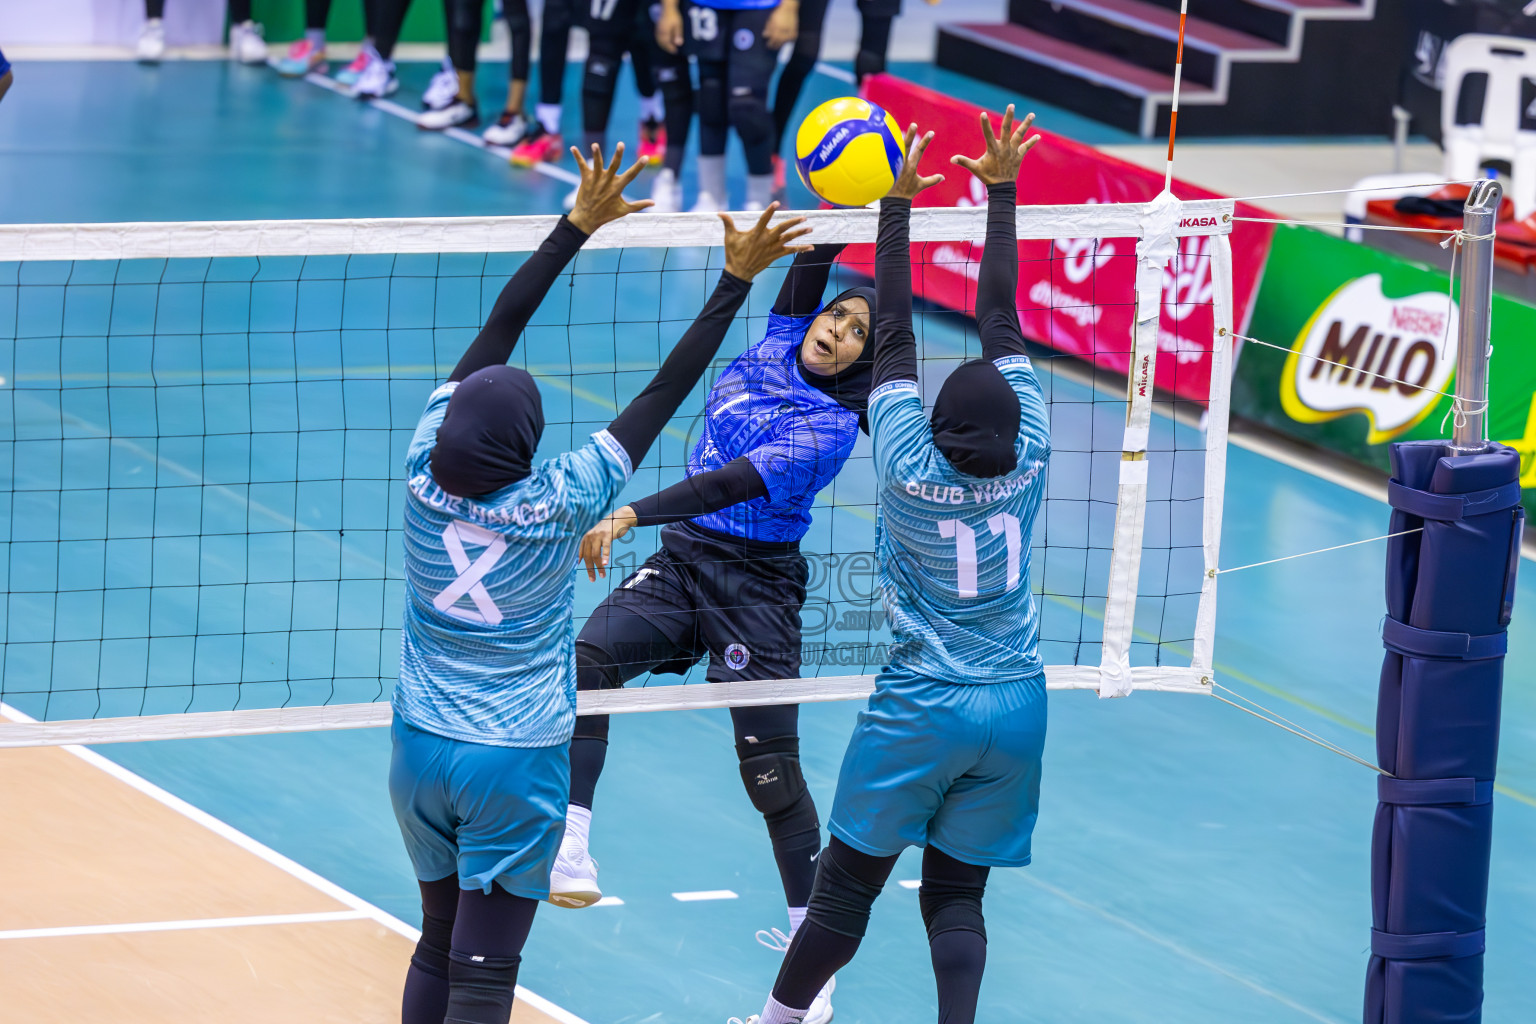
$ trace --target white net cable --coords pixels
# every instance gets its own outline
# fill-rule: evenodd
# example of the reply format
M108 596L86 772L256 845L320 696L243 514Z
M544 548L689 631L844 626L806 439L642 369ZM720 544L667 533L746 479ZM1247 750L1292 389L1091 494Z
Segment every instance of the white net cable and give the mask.
M0 447L10 464L3 543L8 586L0 652L0 701L35 721L0 722L0 748L387 725L402 618L402 452L431 388L449 372L522 256L542 243L556 217L0 226ZM1030 554L1048 687L1122 695L1135 689L1210 694L1232 335L1231 200L1173 201L1018 209L1021 262L1039 282L1021 290L1020 311L1050 409L1054 455ZM578 446L640 390L701 305L723 259L712 215L635 215L600 229L551 292L512 359L539 379L548 421L540 458ZM877 503L866 438L820 497L802 549L810 569L801 678L729 683L636 679L627 689L578 695L578 714L622 713L864 698L888 652L889 634L874 586L873 534ZM733 356L759 338L783 268L762 276L710 375L680 411L619 501L632 500L681 478L708 384ZM914 277L920 291L936 280L975 280L985 209L914 210ZM949 369L978 353L970 287L955 301L918 302L916 320L924 393L931 400ZM816 241L853 243L828 292L867 278L878 214L860 210L808 212ZM656 547L655 531L640 530L599 584L577 577L577 624ZM1091 335L1093 350L1065 354L1054 325L1070 323ZM1160 392L1156 384L1199 370L1210 383ZM1204 276L1208 286L1169 293L1167 283Z

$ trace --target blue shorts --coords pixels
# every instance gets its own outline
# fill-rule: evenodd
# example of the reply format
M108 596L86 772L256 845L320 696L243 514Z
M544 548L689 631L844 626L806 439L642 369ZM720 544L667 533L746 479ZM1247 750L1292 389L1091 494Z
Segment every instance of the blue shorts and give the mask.
M550 873L562 839L569 791L569 744L532 748L488 746L450 739L415 728L395 715L391 728L393 747L389 779L390 795L407 851L418 879L430 881L457 875L461 888L490 891L493 881L514 895L542 900L548 897Z
M1044 675L1002 684L960 684L882 674L865 710L861 712L845 755L828 827L831 833L858 850L876 856L891 856L910 846L931 845L968 864L1003 867L1024 866L1031 861L1031 835L1037 818L1047 711Z

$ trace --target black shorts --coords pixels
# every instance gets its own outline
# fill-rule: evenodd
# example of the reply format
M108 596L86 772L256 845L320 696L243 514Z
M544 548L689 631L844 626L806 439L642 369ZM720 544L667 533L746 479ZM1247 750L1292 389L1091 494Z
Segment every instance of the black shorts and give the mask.
M643 671L683 674L707 653L710 659L706 677L711 682L799 677L801 664L801 609L805 601L809 569L796 543L753 542L721 534L685 522L662 529L662 547L605 599L581 629L579 641L602 648L629 679ZM644 651L626 651L617 639L633 635L621 621L630 615L643 619L665 638L665 650L648 643Z
M777 48L770 47L763 33L774 8L748 9L717 9L686 2L683 7L687 54L701 61L728 63L733 67L732 80L738 80L738 70L744 80L754 81L760 79L765 89L777 66Z

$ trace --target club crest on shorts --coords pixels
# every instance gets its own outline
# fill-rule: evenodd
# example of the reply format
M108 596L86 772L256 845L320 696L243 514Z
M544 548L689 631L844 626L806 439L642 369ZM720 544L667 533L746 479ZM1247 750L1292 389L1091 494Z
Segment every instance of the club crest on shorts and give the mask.
M736 31L733 38L733 42L736 49L743 51L750 50L754 44L755 40L755 36L751 29L745 28L741 28Z
M732 643L725 648L724 659L727 667L734 671L739 671L746 667L751 657L749 650L743 645L739 643Z

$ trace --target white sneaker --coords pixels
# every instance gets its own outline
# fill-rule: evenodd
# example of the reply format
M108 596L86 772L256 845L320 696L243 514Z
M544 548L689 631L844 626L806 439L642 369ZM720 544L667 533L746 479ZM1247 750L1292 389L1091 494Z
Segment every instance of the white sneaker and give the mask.
M836 984L835 977L830 978L817 994L802 1020L804 1024L826 1024L834 1018L831 999ZM793 938L776 927L756 932L756 939L761 945L781 953L786 953Z
M143 63L157 63L163 58L165 51L165 41L163 19L147 19L143 25L137 42L136 59Z
M250 20L231 26L229 36L229 54L231 59L243 64L251 65L264 64L268 55L263 26Z
M427 111L418 116L417 121L418 128L431 131L439 131L450 128L478 126L479 120L478 111L476 107L461 100L456 100L445 108Z
M654 202L651 211L659 213L675 213L680 211L682 206L682 189L673 170L663 168L657 175L653 182L651 197Z
M603 896L597 882L598 864L590 856L588 852L568 831L562 839L560 850L551 873L549 902L557 906L575 909L588 907L598 902Z
M438 111L447 108L458 99L459 87L458 76L450 61L445 58L442 67L434 74L422 96L422 106L424 110Z
M370 56L369 62L360 74L351 91L353 98L365 99L378 98L391 95L399 89L399 82L394 73L394 63L377 56Z
M490 145L510 147L517 145L528 133L529 121L522 115L504 111L496 123L487 128L482 134L482 138Z
M691 212L697 212L712 213L721 211L725 207L709 192L701 191L698 195L694 204L691 208Z

